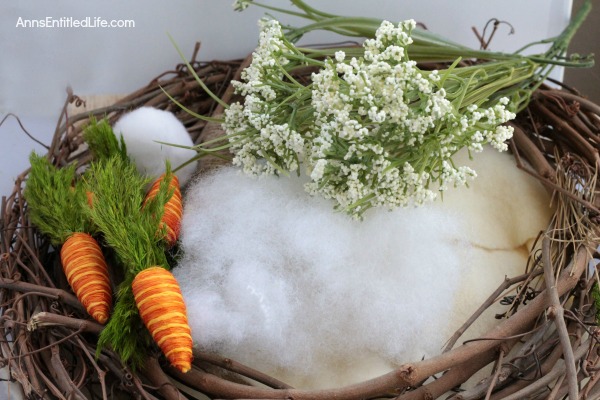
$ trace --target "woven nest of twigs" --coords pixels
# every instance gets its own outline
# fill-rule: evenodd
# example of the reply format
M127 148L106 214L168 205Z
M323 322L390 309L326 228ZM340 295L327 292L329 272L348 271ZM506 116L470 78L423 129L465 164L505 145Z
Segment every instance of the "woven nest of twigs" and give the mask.
M450 394L454 399L559 399L567 396L591 399L600 399L598 337L594 300L595 270L588 266L596 253L600 207L596 194L598 155L600 147L600 108L571 89L540 88L535 94L528 108L514 121L515 133L510 145L517 166L537 177L554 197L555 213L539 240L538 250L530 254L525 274L498 282L498 288L437 356L420 361L412 360L383 376L347 387L318 391L307 391L290 387L276 379L225 357L195 351L192 371L183 374L168 366L158 351L149 348L144 368L131 371L113 352L105 351L96 357L96 340L102 326L91 320L68 287L56 251L29 221L27 205L22 194L28 176L25 170L17 179L13 192L2 198L0 227L1 361L29 399L137 398L152 399L196 398L189 393L202 393L210 398L247 399L369 399L373 398L432 399ZM90 158L82 138L82 127L91 115L116 120L122 113L144 105L171 110L184 123L196 144L215 134L214 128L182 111L167 98L161 87L190 109L206 116L223 112L198 86L185 66L181 65L110 107L79 115L67 115L67 104L79 101L75 95L69 95L47 156L53 164L62 166L75 161L84 165ZM233 92L229 82L244 68L244 60L227 62L192 63L197 73L214 93L230 102ZM510 290L510 311L483 338L463 344L458 343L461 334L483 311ZM495 366L488 377L471 387L459 386L488 365ZM206 158L202 169L212 162Z

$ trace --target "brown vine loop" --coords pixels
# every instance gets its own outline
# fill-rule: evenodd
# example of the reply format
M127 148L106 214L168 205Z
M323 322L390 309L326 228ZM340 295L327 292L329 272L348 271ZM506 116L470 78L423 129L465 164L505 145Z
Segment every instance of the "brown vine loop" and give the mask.
M29 398L59 397L74 398L138 398L175 400L185 398L186 391L198 391L213 398L232 399L356 400L386 397L401 400L452 397L456 399L536 399L574 397L600 398L600 350L594 297L597 275L588 265L599 241L600 202L597 196L597 175L600 146L600 106L569 91L542 87L536 92L532 102L511 124L516 129L511 145L517 167L538 178L553 195L556 210L541 240L544 244L542 251L531 251L524 275L498 282L498 288L449 341L443 352L428 359L411 360L382 376L346 387L315 391L294 388L253 368L236 362L231 355L217 355L198 352L192 370L186 374L179 374L149 349L144 367L133 372L113 353L106 349L97 354L96 341L102 326L89 319L73 294L61 288L60 277L54 274L55 249L29 224L23 190L27 170L19 176L13 192L2 198L0 221L0 291L3 303L0 309L0 361L8 367ZM70 91L48 152L49 159L59 167L73 161L84 167L90 159L82 139L82 126L92 117L106 117L112 122L126 111L146 105L173 111L188 129L195 143L203 143L222 134L219 125L199 121L176 107L164 94L163 89L197 114L221 118L225 110L200 89L188 71L180 65L158 76L147 85L108 107L77 115L66 115L66 104L82 100ZM231 79L237 79L247 60L192 62L193 68L210 89L226 103L235 101ZM459 343L463 331L491 305L503 299L507 310L493 328L477 341ZM495 365L493 372L480 382L468 387L462 384L489 365ZM309 82L311 70L297 71L299 82ZM582 373L574 374L573 365Z

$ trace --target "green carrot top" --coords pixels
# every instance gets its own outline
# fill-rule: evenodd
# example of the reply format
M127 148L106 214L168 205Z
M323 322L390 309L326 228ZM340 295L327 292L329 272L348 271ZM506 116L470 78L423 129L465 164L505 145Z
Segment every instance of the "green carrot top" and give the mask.
M134 368L141 366L151 339L140 318L131 287L132 280L138 272L155 264L168 269L168 265L162 241L163 235L157 233L160 221L169 192L168 181L164 180L156 197L144 203L144 189L148 181L139 174L134 164L119 154L115 154L92 164L86 174L85 187L94 193L94 207L85 211L103 233L105 243L114 250L119 262L124 268L125 276L117 292L117 300L111 318L99 337L98 350L109 347L118 354L122 360Z
M72 164L62 168L58 168L52 165L46 157L32 153L29 158L31 166L24 192L24 196L27 201L30 218L40 231L49 237L53 245L60 245L74 232L94 233L95 227L83 210L88 207L86 191L77 178L76 166Z
M83 139L88 144L89 150L95 161L99 161L106 160L113 156L118 155L124 160L129 160L127 153L126 145L122 137L118 140L106 118L99 121L92 117L91 116L89 124L83 129Z
M157 196L142 207L145 195L144 190L148 180L139 174L134 164L117 154L101 162L92 163L86 175L85 188L94 193L94 207L89 208L85 211L103 233L106 243L113 248L128 272L135 274L142 269L155 265L168 266L160 236L156 234L160 219L164 211L164 204L168 198L169 193L168 182L163 184Z

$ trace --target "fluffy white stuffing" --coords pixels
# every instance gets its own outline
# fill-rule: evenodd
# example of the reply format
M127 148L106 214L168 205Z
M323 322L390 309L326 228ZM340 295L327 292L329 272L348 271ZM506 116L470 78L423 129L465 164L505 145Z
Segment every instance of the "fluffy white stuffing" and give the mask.
M316 387L346 384L388 371L393 363L412 361L438 353L448 335L447 316L452 310L466 245L461 234L461 221L456 215L429 207L394 211L369 210L363 222L356 221L344 214L333 212L332 203L306 194L303 187L305 180L294 176L289 178L265 177L257 180L241 174L231 168L225 168L214 174L194 182L186 195L181 240L184 256L174 273L179 281L188 306L189 318L195 341L205 349L212 350L276 375L297 386Z
M167 145L158 142L188 146L194 146L190 136L185 127L171 112L150 107L141 107L122 116L113 126L113 130L117 136L122 135L126 145L129 156L134 160L139 172L153 178L160 176L165 170L165 160L169 160L173 169L187 161L195 155L195 151ZM189 181L196 168L196 163L192 163L176 172L181 185Z
M370 209L364 222L357 222L342 214L332 212L332 202L308 196L302 188L303 179L266 177L258 181L239 174L234 169L225 169L192 183L185 199L182 232L183 261L174 271L182 286L196 343L207 350L216 351L274 375L296 387L319 388L350 384L388 372L396 363L419 360L423 356L438 354L443 343L481 304L506 277L522 273L527 261L527 253L539 231L545 228L551 214L548 195L539 183L515 167L512 156L490 151L470 162L467 152L458 154L460 162L477 170L479 177L469 187L447 191L443 202L435 202L424 208L399 210L392 212ZM493 315L507 310L499 305L488 311L459 341L481 336L496 322Z

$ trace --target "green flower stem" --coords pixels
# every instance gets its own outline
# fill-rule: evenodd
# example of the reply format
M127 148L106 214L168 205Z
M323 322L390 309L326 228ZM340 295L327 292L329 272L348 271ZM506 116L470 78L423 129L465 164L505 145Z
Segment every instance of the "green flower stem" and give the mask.
M451 61L459 57L486 60L503 60L521 58L528 58L535 62L570 67L589 67L593 65L593 61L588 59L570 60L562 60L559 56L563 54L572 38L591 10L592 4L591 0L585 0L581 7L570 23L559 36L530 44L513 53L492 52L483 50L475 50L449 40L427 31L416 29L412 32L413 44L408 47L411 58L416 61ZM287 37L290 41L295 42L307 33L316 30L326 30L350 36L372 38L383 20L375 18L338 16L320 11L310 6L301 0L293 0L292 4L303 12L299 12L270 6L252 0L247 3L281 13L312 20L312 24L297 28L289 28ZM534 44L553 43L551 49L547 53L531 56L523 56L519 54Z
M490 82L475 88L468 89L468 96L465 97L460 104L460 107L472 104L481 104L489 99L502 88L510 87L531 78L534 74L536 66L534 64L529 66L517 66L516 68L507 63L506 67L511 72L508 74L503 71L493 71L497 73L486 76L486 82Z
M206 116L199 114L188 108L180 102L164 89L161 86L161 89L166 96L174 103L180 108L190 115L201 120L208 122L218 123L222 122L220 119ZM212 96L215 96L213 92L205 86L207 93Z
M591 0L585 0L576 14L572 19L570 23L559 36L557 40L553 41L553 45L547 54L552 55L560 55L564 53L573 37L592 9L592 4Z
M306 13L296 12L290 10L272 6L258 2L252 1L251 4L268 10L287 14L292 16L304 18L308 18Z
M323 17L334 17L335 15L328 13L322 11L314 8L305 3L303 0L291 0L292 4L301 9L307 14L310 15L317 15Z
M296 42L307 33L316 30L329 30L337 33L340 28L345 32L347 32L347 36L366 37L374 37L376 29L380 26L381 21L376 19L361 17L330 17L308 25L303 27L290 30L286 35L291 42Z
M374 37L376 29L381 25L381 20L376 18L358 17L345 17L323 12L312 7L301 0L292 0L292 4L303 11L304 14L285 9L275 9L261 3L252 0L250 4L290 15L302 17L314 21L320 25L313 24L313 29L323 29L330 30L342 28L353 36ZM442 46L449 46L466 49L466 47L435 34L422 30L418 30L413 33L413 39L417 42L430 45L435 44ZM306 29L306 27L296 29L299 32ZM311 30L306 30L305 33Z
M367 196L366 196L359 200L347 206L346 210L347 212L351 212L358 207L362 207L368 204L371 200L375 198L375 194L371 194Z
M184 60L186 66L189 72L191 73L195 80L204 91L215 101L222 106L227 107L227 104L217 96L206 86L202 80L197 74L195 70L191 65L181 50L177 45L172 36L168 35L171 42L178 53L181 59ZM173 97L169 96L171 99ZM165 92L163 88L163 92Z

